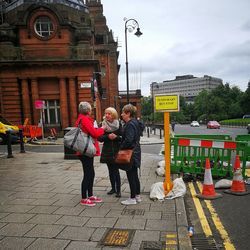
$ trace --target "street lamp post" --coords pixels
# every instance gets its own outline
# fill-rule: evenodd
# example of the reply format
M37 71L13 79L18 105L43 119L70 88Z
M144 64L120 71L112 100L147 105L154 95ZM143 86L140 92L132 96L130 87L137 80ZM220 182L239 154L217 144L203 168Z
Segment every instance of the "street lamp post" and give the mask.
M156 82L152 82L151 87L152 102L152 124L154 124L155 117L154 114L155 110L154 109L154 94L155 96L154 90L154 86L157 88L159 88L159 86Z
M98 91L97 81L96 78L96 74L98 74L102 76L105 74L102 72L93 72L91 84L91 91L93 103L94 118L95 122L97 117L96 116L96 94Z
M140 30L139 25L137 21L138 20L132 19L124 19L125 21L125 43L126 61L125 63L126 67L126 78L127 96L127 103L129 103L129 79L128 62L128 57L127 40L127 31L132 32L136 29L138 30L134 33L137 37L139 37L143 34L142 33Z

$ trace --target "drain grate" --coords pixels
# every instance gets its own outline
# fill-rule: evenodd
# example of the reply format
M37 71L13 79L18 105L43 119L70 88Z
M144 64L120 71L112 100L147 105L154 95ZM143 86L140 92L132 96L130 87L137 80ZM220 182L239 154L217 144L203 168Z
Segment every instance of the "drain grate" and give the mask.
M144 209L124 209L122 213L122 215L144 215L145 211Z
M217 248L216 244L213 238L207 238L202 234L196 234L191 237L191 241L193 248L193 249L202 250L217 250L220 248Z
M108 229L105 235L101 241L101 245L108 246L118 246L123 247L127 246L130 242L135 232L135 230L127 229Z
M140 248L140 250L161 250L166 249L166 246L164 242L152 241L142 241Z

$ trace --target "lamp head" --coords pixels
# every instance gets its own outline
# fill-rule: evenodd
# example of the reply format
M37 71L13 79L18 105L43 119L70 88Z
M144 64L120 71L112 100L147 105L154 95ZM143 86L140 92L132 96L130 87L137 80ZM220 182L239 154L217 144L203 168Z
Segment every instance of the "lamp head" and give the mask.
M136 30L135 34L138 38L139 37L143 34L140 30L140 28L137 28L137 32Z

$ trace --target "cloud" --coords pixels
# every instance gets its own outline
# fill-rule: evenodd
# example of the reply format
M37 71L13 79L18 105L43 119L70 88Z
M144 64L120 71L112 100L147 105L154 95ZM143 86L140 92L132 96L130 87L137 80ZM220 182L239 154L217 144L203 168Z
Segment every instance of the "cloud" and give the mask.
M220 78L225 82L235 83L243 90L245 90L250 77L250 42L249 38L250 24L249 16L250 0L244 0L239 1L231 0L188 0L158 0L154 1L146 0L102 0L105 15L110 29L114 31L115 37L118 37L120 54L119 61L121 67L119 75L119 87L122 91L126 89L125 63L125 47L124 24L123 17L134 18L138 21L143 34L139 39L131 33L128 34L128 59L130 82L130 89L141 87L143 95L150 95L150 83L155 81L160 82L167 80L175 79L175 75L191 74L198 77L209 75Z

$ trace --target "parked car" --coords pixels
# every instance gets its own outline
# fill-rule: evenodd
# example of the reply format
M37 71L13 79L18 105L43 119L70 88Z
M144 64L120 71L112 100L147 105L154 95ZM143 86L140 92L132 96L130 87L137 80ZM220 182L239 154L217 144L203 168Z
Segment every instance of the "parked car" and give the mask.
M190 125L192 127L199 127L200 126L198 121L192 121Z
M250 118L250 114L247 114L243 116L243 120L244 119Z
M5 132L9 131L11 135L11 141L13 142L18 140L19 136L18 137L19 130L18 126L15 125L6 120L4 117L0 116L0 144L5 144L7 140L7 133Z
M250 134L250 124L248 124L247 127L248 134Z
M210 129L220 129L220 124L216 121L209 121L207 124L207 128Z

